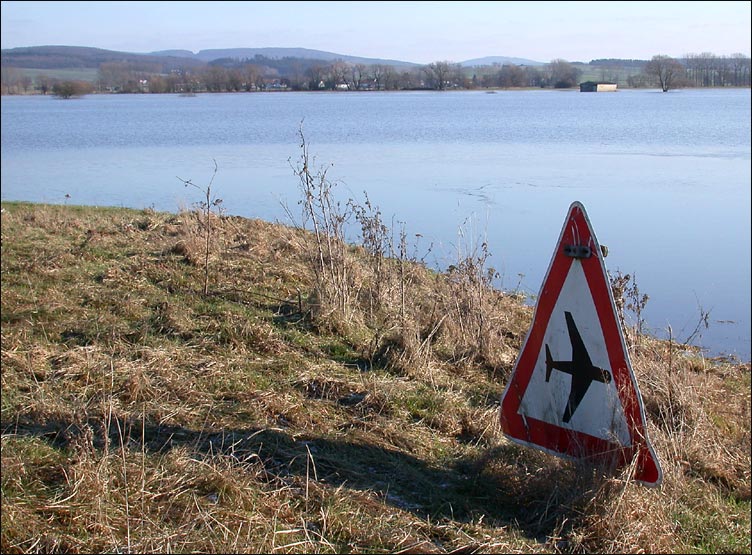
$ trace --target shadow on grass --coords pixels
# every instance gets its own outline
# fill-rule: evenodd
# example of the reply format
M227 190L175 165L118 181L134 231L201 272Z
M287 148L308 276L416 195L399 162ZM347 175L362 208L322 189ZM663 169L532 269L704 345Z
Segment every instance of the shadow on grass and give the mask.
M445 468L438 468L408 453L369 444L313 437L297 438L283 428L253 428L207 432L134 420L113 422L107 434L111 449L119 448L122 432L124 445L139 452L142 448L151 453L163 453L177 447L187 447L200 456L211 457L219 454L247 462L251 457L262 462L269 479L305 478L311 470L309 463L311 458L319 481L333 486L373 492L382 497L386 503L424 518L469 522L481 518L486 526L513 527L538 542L562 535L564 523L568 529L583 518L583 509L593 497L603 479L595 469L564 462L535 450L509 444L488 448L476 457L456 460ZM12 422L2 421L2 435L36 436L58 448L67 449L90 428L89 437L93 436L93 448L103 450L105 438L102 419L90 419L86 423L58 420L37 421L31 416Z

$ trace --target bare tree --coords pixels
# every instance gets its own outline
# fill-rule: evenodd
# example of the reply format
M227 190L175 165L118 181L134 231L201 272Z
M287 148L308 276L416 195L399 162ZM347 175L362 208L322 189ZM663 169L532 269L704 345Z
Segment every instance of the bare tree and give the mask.
M225 89L225 85L227 81L227 69L220 66L209 66L202 69L199 76L208 92L221 92Z
M45 96L49 90L51 90L53 83L54 85L54 80L46 75L40 74L36 76L36 82L39 89Z
M19 84L22 73L18 68L2 65L0 83L2 83L2 94L17 94L20 88Z
M448 83L449 78L453 71L451 62L446 61L436 61L425 66L424 71L431 87L438 90L444 90Z
M386 78L391 67L381 64L375 64L370 67L370 74L369 76L373 82L375 86L376 90L381 90L382 88L386 88L385 83Z
M742 53L736 53L731 55L731 62L733 74L733 86L750 86L750 58Z
M568 61L561 59L555 59L550 62L548 66L549 78L549 84L555 88L569 88L573 87L577 84L582 71Z
M399 80L399 74L392 65L382 65L381 74L378 84L377 82L377 88L382 88L385 90L390 90L398 88Z
M318 64L314 64L307 69L305 73L307 78L308 86L308 90L317 90L320 88L320 84L323 88L326 77L326 68Z
M348 80L349 68L347 64L339 59L331 64L330 68L331 82L332 83L330 88L335 89L339 85L346 85L350 86Z
M20 77L19 84L23 90L24 93L28 93L28 92L31 87L33 83L33 79L28 75L25 75L25 74Z
M293 90L301 90L306 87L305 68L303 64L300 60L295 60L291 59L289 65L289 80Z
M73 80L75 81L63 81L53 85L52 91L55 96L66 99L83 96L92 92L93 88L91 83L83 81Z
M245 91L250 91L261 90L263 87L263 81L260 68L254 64L245 64L242 68L243 87Z
M167 79L163 76L158 74L154 74L149 76L148 80L149 84L149 92L154 93L164 93L168 91L168 83Z
M525 71L519 65L505 64L501 68L498 74L498 85L504 88L515 87L524 87L526 83Z
M545 79L542 73L542 71L535 67L525 66L524 69L526 84L526 86L537 87L545 87Z
M677 82L684 73L684 66L676 60L668 56L662 55L655 55L645 66L645 73L656 78L663 92L669 91Z
M353 64L350 69L352 88L355 90L359 90L364 81L367 77L367 66L364 64Z

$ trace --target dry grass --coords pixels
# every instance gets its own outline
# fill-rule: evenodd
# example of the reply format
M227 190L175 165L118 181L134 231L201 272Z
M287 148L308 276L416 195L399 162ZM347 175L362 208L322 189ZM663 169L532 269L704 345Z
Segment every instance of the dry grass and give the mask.
M532 314L519 300L490 288L483 249L470 252L448 273L437 273L396 249L376 251L373 243L341 249L349 288L341 312L323 304L309 254L319 252L315 236L301 229L239 218L218 217L213 228L208 293L204 294L205 244L197 214L2 203L2 552L267 552L271 553L476 552L750 552L750 365L711 361L644 336L632 358L646 407L648 430L664 470L664 485L654 490L631 483L628 467L619 476L509 443L498 430L498 403Z

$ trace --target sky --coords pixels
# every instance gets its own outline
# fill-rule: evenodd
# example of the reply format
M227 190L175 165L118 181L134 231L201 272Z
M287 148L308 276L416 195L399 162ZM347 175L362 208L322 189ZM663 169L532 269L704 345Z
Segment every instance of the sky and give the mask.
M750 54L751 1L484 1L480 2L426 1L310 1L298 2L276 1L51 1L1 1L0 40L2 49L27 46L55 45L84 46L139 53L170 49L198 50L220 48L298 47L370 58L392 59L423 64L442 60L457 62L489 56L507 56L546 62L556 59L586 62L599 58L651 59L653 55L681 56L709 52L717 55Z

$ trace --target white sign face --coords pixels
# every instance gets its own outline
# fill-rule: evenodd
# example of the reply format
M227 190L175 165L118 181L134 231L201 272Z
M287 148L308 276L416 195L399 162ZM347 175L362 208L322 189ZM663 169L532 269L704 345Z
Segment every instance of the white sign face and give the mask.
M577 373L584 373L587 368L575 368L572 374L556 369L554 363L548 373L546 361L546 346L553 361L569 362L575 360L576 350L566 316L568 312L585 346L586 352L593 366L611 374L611 370L604 339L594 304L589 293L586 279L581 264L575 260L570 269L552 313L544 335L543 345L527 388L519 407L519 413L568 429L574 430L627 446L631 440L615 381L611 379L606 383L585 377L578 382ZM578 393L577 386L586 388L580 402L574 404L565 422L570 396Z

